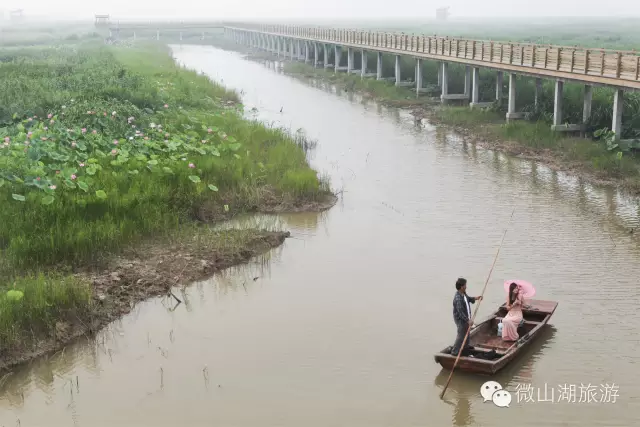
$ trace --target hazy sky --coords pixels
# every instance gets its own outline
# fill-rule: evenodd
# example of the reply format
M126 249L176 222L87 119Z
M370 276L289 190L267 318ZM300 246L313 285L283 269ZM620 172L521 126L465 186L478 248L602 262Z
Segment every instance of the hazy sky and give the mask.
M211 1L201 0L152 1L146 0L0 0L0 11L21 8L30 16L68 17L92 19L95 13L110 14L113 18L132 19L147 18L151 19L212 18L234 19L243 17L256 19L299 18L395 18L404 17L416 19L422 17L433 18L437 7L450 6L451 17L558 16L640 16L640 1L634 0L522 0L439 0L435 2L422 0L404 0L400 1L378 0L218 0Z

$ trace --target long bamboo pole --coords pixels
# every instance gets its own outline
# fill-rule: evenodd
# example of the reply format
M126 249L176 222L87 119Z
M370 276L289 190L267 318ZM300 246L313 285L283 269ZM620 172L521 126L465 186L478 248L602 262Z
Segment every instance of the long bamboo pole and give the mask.
M481 295L483 297L497 260L511 221L515 212L515 208L514 208L510 217L509 222L505 228L501 241L495 256L491 267L488 275L485 282ZM459 350L455 361L450 374L443 390L440 396L442 400L448 387L453 375L455 369L458 363L461 356L462 351L464 348L470 333L471 327L472 326L468 326L467 331L462 344ZM471 319L472 323L475 318L482 300L481 299L476 306Z

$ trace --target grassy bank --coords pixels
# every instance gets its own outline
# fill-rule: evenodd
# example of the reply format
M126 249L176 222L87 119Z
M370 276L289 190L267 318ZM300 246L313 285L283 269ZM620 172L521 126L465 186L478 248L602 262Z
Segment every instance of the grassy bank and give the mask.
M630 147L612 147L603 139L588 139L568 136L550 130L550 116L543 109L546 104L541 102L539 110L531 112L532 121L522 121L506 124L504 118L504 111L498 107L488 110L471 110L467 107L444 107L435 99L421 96L417 99L414 90L407 88L397 87L391 82L377 81L343 73L335 73L331 70L316 69L306 64L296 62L285 64L285 72L305 78L314 78L323 79L347 89L358 91L387 105L418 109L417 114L426 116L432 121L451 126L488 147L505 151L527 157L541 160L555 167L589 176L595 181L618 184L636 192L640 191L640 158L635 150ZM594 115L599 119L606 114L604 107L607 100L606 90L596 89L594 93ZM566 95L571 99L577 98L577 93L569 91ZM437 88L431 85L430 94L437 94ZM628 104L634 102L635 98L626 100ZM628 110L635 111L636 107L631 106Z
M0 357L32 341L55 336L61 324L83 324L95 317L96 297L92 275L108 267L114 256L150 238L171 238L187 228L187 241L204 232L193 224L214 221L239 212L296 208L321 208L331 197L328 187L309 166L299 137L242 118L238 96L197 73L176 67L165 48L153 44L131 48L110 48L102 45L82 44L55 48L14 49L1 52L0 73L3 77L3 88L0 92L0 198L4 203L0 216L0 274ZM242 245L253 245L262 232L255 230L241 238L233 232L212 234L206 245L223 259L242 260ZM224 255L230 247L238 257ZM79 277L71 274L83 270Z

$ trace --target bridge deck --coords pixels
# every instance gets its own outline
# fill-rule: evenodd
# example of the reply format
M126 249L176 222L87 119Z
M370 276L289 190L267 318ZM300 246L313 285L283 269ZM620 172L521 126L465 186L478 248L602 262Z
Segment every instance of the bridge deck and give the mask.
M640 90L640 55L634 51L617 51L601 49L476 40L445 37L324 28L302 27L275 25L233 25L225 28L304 40L395 54L407 54L416 57L460 63L468 65L485 67L523 74L542 76L564 80L574 80L591 84L604 85L627 89Z

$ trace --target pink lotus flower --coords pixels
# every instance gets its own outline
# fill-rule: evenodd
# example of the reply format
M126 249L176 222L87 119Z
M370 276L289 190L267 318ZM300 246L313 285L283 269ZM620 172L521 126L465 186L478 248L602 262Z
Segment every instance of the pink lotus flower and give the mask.
M58 175L60 174L60 170L56 170L55 174L56 172L56 175Z
M105 112L102 114L106 117L107 116L107 112Z
M111 152L112 155L116 155L117 154L117 150L116 149L112 149Z
M90 115L92 114L92 111L87 111L87 114Z
M165 109L168 108L168 104L164 104L164 107Z
M191 168L195 168L195 165L193 163L189 163L188 167Z
M42 141L46 141L48 139L46 137L42 137L40 138Z
M36 180L39 181L42 179L39 177L37 177Z
M212 129L210 128L208 129L207 130L208 133L212 133Z
M116 114L116 111L113 111L112 114L112 116L116 116L117 112Z
M47 115L47 118L50 119L52 118L52 114L51 113Z
M84 163L80 163L79 165L80 167L84 167L86 165Z
M30 138L32 138L30 137L34 134L30 131L27 133L27 137ZM5 141L9 140L8 139L8 138L9 137L5 138Z
M74 174L72 174L70 178L72 179L70 180L74 180L78 177Z
M165 137L167 138L171 135L169 133L165 133Z
M5 143L9 143L10 141L10 137L5 137L4 140Z
M77 142L72 142L71 145L74 149L75 148L77 144L75 143Z
M83 134L86 133L87 129L86 128L82 128L81 131Z
M97 134L97 130L92 130L92 134L95 134L93 135Z
M145 140L149 140L149 137L145 136L144 139Z
M117 139L113 141L114 146L115 145L118 145L119 141Z
M50 184L49 189L54 190L57 188L56 185L51 185Z
M32 122L34 120L32 118L28 118L27 120L28 122Z

